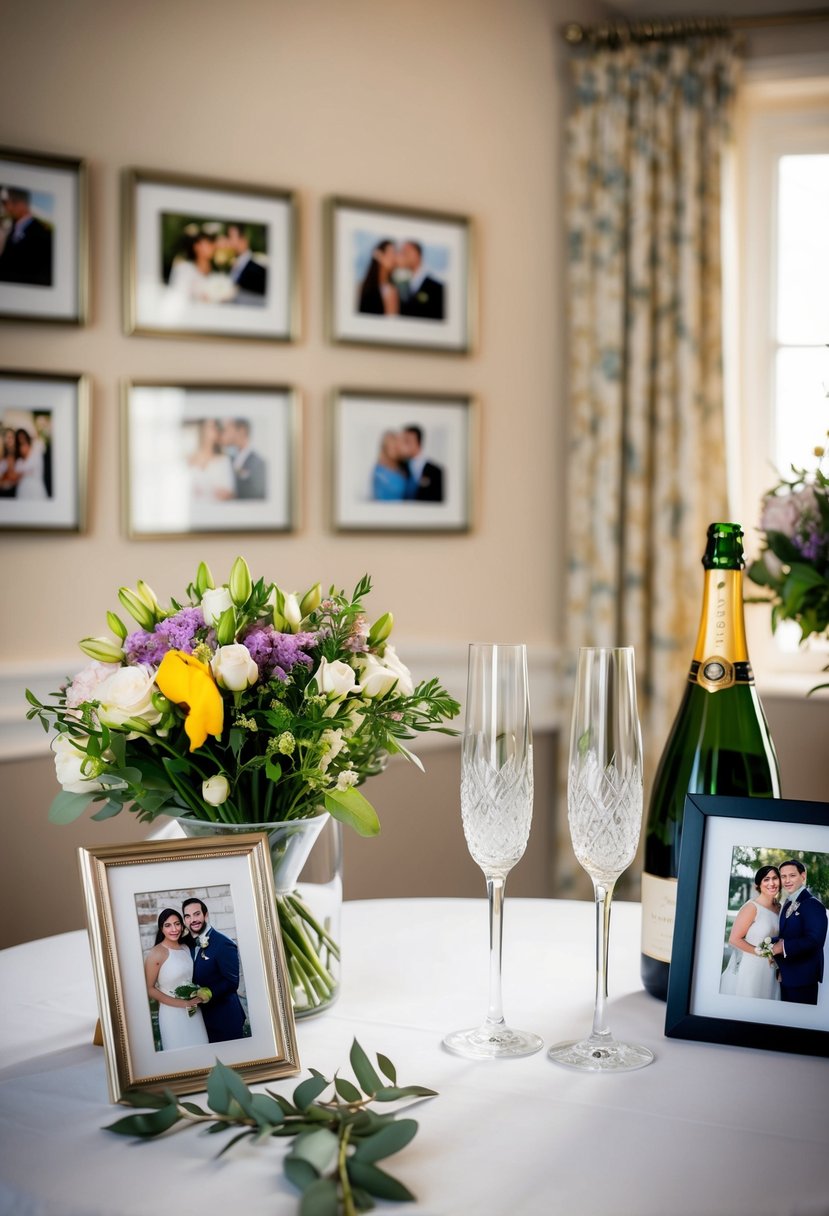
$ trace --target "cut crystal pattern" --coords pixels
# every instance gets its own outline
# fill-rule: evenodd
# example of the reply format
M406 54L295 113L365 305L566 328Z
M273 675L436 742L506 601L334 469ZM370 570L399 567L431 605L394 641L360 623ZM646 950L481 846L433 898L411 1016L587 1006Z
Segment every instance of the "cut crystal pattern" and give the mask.
M568 820L574 851L581 866L597 881L612 882L632 863L637 849L641 830L643 795L641 770L636 765L626 774L620 773L612 759L604 768L600 766L594 754L587 753L580 764L571 766L568 784Z
M518 763L512 757L499 769L481 759L465 759L462 765L461 780L461 805L463 826L469 850L474 860L485 872L506 873L520 860L526 848L531 824L533 793L533 771L531 757Z

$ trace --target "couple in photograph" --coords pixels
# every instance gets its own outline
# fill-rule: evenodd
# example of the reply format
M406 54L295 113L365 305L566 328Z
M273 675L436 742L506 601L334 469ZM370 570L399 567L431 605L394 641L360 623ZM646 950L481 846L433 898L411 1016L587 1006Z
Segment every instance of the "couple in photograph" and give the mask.
M382 435L378 455L372 471L372 485L371 496L374 501L403 501L442 502L444 498L444 471L442 466L430 460L423 451L423 430L420 426L410 425L398 431L388 430Z
M267 496L267 461L251 446L251 425L249 419L243 418L206 418L199 421L196 448L187 460L190 477L191 497L195 505L233 500L262 500Z
M33 286L51 287L53 283L53 228L33 214L30 190L5 185L0 190L0 281Z
M156 939L144 962L148 995L159 1004L158 1023L162 1051L244 1038L246 1015L238 994L240 971L238 948L232 940L209 924L207 907L201 899L194 897L184 901L181 911L167 907L159 915ZM198 993L188 997L176 996L176 989L194 985L210 994L208 998Z
M399 316L443 322L445 312L444 285L428 268L424 260L423 246L418 242L409 240L397 243L389 239L383 239L374 246L366 273L358 289L357 311L366 314Z
M819 899L808 890L806 868L800 860L790 859L778 866L765 865L758 869L754 881L757 896L743 905L736 918L729 937L732 953L721 979L721 994L751 997L814 1005L818 1003L818 987L824 975L824 945L827 934L827 912Z
M188 223L181 233L167 283L169 299L183 303L264 305L267 291L267 266L252 252L247 227L239 222L230 222L224 225L217 223Z
M0 497L11 498L32 502L47 500L51 495L49 485L51 469L47 469L47 461L50 454L44 442L35 429L31 430L22 426L15 428L6 426L2 430L2 452L0 456Z

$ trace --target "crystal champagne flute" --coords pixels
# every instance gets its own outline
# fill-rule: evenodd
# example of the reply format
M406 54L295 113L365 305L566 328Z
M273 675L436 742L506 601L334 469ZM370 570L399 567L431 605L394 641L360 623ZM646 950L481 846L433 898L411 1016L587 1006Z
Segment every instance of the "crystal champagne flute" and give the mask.
M471 644L469 649L466 711L461 764L461 804L463 828L469 851L485 875L489 910L489 1008L481 1026L448 1034L442 1042L449 1051L469 1058L483 1059L529 1055L544 1046L540 1036L507 1027L502 1010L501 971L503 906L506 876L525 851L531 823L533 792L532 749L526 651L525 645Z
M595 1004L592 1032L584 1040L555 1044L547 1054L556 1063L587 1071L626 1071L644 1067L654 1059L648 1048L615 1041L606 1021L608 947L612 894L616 881L635 857L641 830L643 805L642 748L635 687L634 651L631 647L614 648L582 648L579 652L571 728L567 794L569 831L577 860L592 879L596 906L597 939Z

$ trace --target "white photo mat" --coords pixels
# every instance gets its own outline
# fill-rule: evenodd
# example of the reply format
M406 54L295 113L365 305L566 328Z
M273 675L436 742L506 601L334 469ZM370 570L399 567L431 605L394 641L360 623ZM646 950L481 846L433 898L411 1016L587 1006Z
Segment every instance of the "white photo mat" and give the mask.
M128 179L127 190L134 190L132 248L131 312L135 331L200 333L219 336L289 339L292 335L292 297L294 289L294 213L291 197L232 190L139 179ZM268 288L262 305L181 301L163 281L162 273L162 240L161 217L165 214L200 216L221 223L257 223L267 227L268 251Z
M689 1010L690 1015L742 1022L758 1022L796 1028L812 1028L823 1031L829 1030L829 985L819 984L819 998L816 1006L720 994L724 928L734 847L774 848L795 854L799 851L829 853L829 826L741 819L722 816L708 816L706 822L697 910L697 933ZM826 974L829 979L829 943L825 947L827 959Z
M384 529L406 531L432 530L463 531L470 527L472 486L473 404L470 398L436 397L427 399L416 395L340 393L333 398L332 452L334 467L334 526L346 530ZM423 452L444 469L444 498L443 502L377 501L372 497L372 473L383 435L388 430L399 430L415 424L424 431Z

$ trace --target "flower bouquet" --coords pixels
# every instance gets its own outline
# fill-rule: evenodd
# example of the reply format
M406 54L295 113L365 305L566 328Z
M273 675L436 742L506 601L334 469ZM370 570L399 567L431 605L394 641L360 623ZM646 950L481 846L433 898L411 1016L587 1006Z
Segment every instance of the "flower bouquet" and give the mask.
M821 467L826 450L820 445L814 449L819 462L813 472L793 467L791 479L781 478L776 486L764 496L760 526L763 533L763 545L759 558L749 566L748 578L771 593L773 632L781 619L795 620L801 628L801 641L812 635L825 636L829 630L829 479Z
M48 811L51 822L69 823L91 806L95 821L129 810L142 822L164 815L177 817L182 826L203 832L287 827L272 847L280 922L295 997L311 1007L329 1002L335 986L329 962L338 956L337 943L291 888L296 877L280 884L279 866L294 850L290 835L306 821L328 814L367 837L380 831L376 812L358 787L398 752L423 767L405 744L419 732L457 733L443 724L461 709L435 678L416 685L389 640L394 619L387 612L370 625L362 604L372 585L365 575L350 596L333 588L324 597L317 583L302 598L260 578L254 583L244 558L238 557L226 583L216 588L209 568L202 562L182 604L174 599L164 608L146 582L118 590L119 603L139 627L130 631L116 612L106 613L112 637L83 638L79 647L92 661L44 704L27 689L28 715L52 731L57 778L62 787Z

